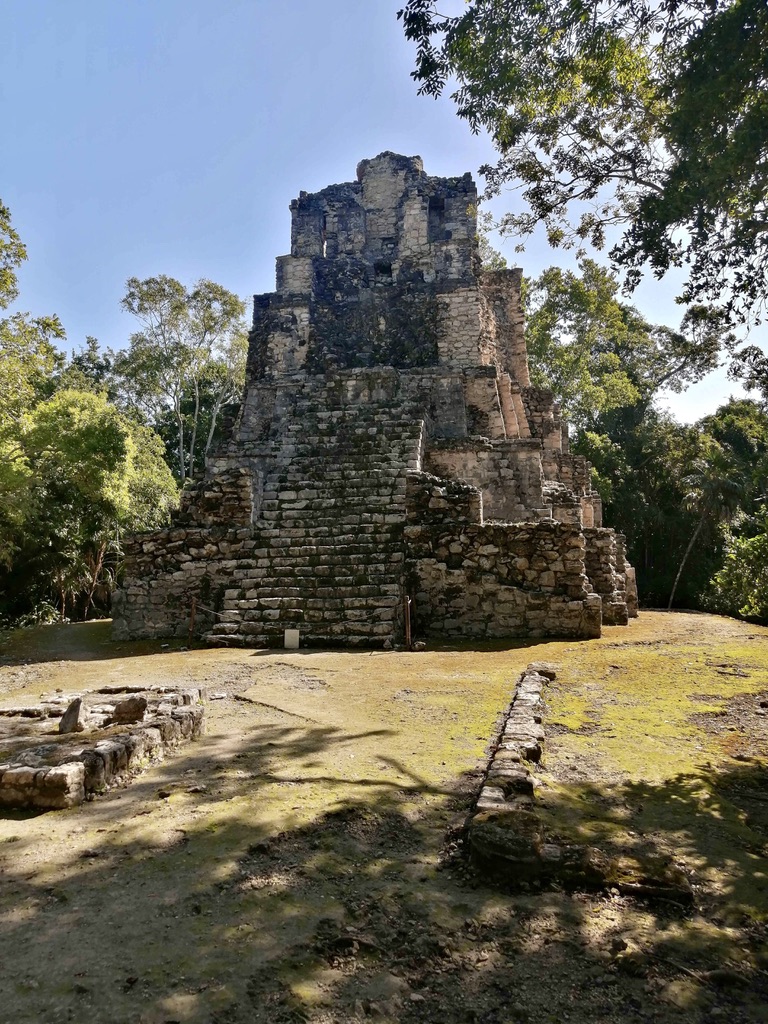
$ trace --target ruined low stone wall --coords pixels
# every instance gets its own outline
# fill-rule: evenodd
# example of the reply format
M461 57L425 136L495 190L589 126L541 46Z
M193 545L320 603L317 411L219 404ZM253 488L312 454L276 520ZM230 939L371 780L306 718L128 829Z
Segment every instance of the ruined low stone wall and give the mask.
M17 752L10 761L0 764L0 806L17 809L34 808L45 810L64 809L78 805L109 788L117 780L132 776L152 761L161 760L166 750L199 737L204 730L204 706L200 703L203 691L197 688L158 698L170 702L173 695L185 703L169 703L153 709L152 713L128 732L112 733L98 740L98 729L91 732L86 743L73 746L39 745Z
M491 739L491 751L486 773L466 828L467 850L471 863L483 876L507 887L553 885L573 890L614 888L627 895L661 899L689 907L693 900L693 892L687 876L675 865L658 858L639 855L617 857L601 849L563 836L562 831L542 814L536 796L540 786L545 793L547 777L536 777L545 753L545 695L548 682L556 678L556 667L546 662L530 663L515 685L510 706L503 716L497 735Z
M126 577L123 588L113 594L113 640L186 636L190 629L193 598L196 603L194 633L198 635L216 623L216 612L221 606L223 594L234 571L256 555L250 529L228 530L223 528L185 527L181 526L133 536L125 544Z
M600 635L600 597L591 593L585 571L585 544L580 529L549 521L540 523L471 525L462 527L408 525L405 530L408 586L412 598L416 633L427 636L483 637L524 636L596 637Z
M601 599L602 605L602 622L607 625L626 625L628 621L628 610L626 598L626 576L625 543L624 537L607 528L584 528L586 547L585 565L592 586Z

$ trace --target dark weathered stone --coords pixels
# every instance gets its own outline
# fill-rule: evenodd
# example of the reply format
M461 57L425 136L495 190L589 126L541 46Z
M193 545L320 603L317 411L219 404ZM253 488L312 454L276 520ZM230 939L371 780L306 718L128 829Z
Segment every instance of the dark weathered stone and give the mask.
M688 906L693 902L693 893L690 882L684 872L671 863L660 858L639 856L632 858L625 856L612 861L606 874L607 882L624 894L651 899L659 898L673 901Z
M569 452L566 427L550 392L530 386L518 269L482 272L477 246L476 187L470 175L443 179L425 174L420 158L384 153L359 165L357 180L299 196L292 204L291 254L278 258L276 291L255 297L243 403L206 467L205 477L185 489L172 528L127 539L125 584L113 603L114 635L121 638L200 635L219 643L281 644L298 629L301 643L337 641L384 646L403 641L409 616L412 637L600 636L601 622L623 622L636 606L621 538L602 526L602 512L586 460Z
M543 676L550 680L554 680L556 678L557 666L549 662L538 661L528 665L526 672L526 674L533 673Z
M114 705L113 720L115 724L130 724L142 721L148 704L146 697L135 695L118 702Z
M486 874L502 881L518 883L535 881L541 878L543 871L540 849L542 840L541 826L536 815L526 811L497 808L482 810L473 818L469 834L469 846L473 863Z

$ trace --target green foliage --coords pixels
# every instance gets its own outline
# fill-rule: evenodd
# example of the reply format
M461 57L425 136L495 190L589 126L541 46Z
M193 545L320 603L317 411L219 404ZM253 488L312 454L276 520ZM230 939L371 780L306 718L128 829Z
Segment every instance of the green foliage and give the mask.
M756 345L747 345L735 354L729 369L729 376L734 379L740 380L748 391L757 391L761 393L764 402L768 402L768 356L762 348Z
M11 224L11 217L9 209L0 201L0 309L4 309L17 297L18 293L16 270L26 258L26 250L18 234Z
M87 336L85 347L72 354L66 365L56 374L55 385L60 391L65 389L98 393L106 393L112 401L115 396L113 373L113 359L110 353L101 351L98 340L91 336Z
M611 256L627 269L629 284L637 283L641 266L649 265L659 277L672 265L688 270L684 301L722 300L729 315L742 318L763 303L768 256L766 72L768 68L768 9L763 0L673 0L620 0L608 6L595 0L519 0L468 0L462 14L445 17L434 0L408 0L400 12L406 36L417 43L415 78L422 93L440 95L450 80L458 83L452 97L473 131L488 130L500 156L495 166L484 168L490 196L509 186L520 189L527 209L505 218L508 232L525 237L543 223L551 244L604 247L609 230L622 225L626 231Z
M685 488L681 480L699 453L699 433L695 428L681 425L651 405L640 404L611 411L598 417L593 430L580 432L574 440L571 450L588 458L593 465L596 487L604 498L605 521L626 535L630 561L635 565L640 593L645 604L658 605L667 602L677 567L697 521L695 511L684 504ZM689 607L695 603L695 596L718 566L718 539L706 523L701 543L705 549L695 567L695 573L683 579L682 595Z
M650 325L636 309L618 300L619 283L609 270L588 259L581 260L578 274L552 267L526 284L527 342L533 384L551 389L567 416L578 429L594 429L598 417L619 408L650 403L662 387L678 392L717 366L721 346L733 339L725 332L722 314L706 307L693 307L686 312L679 330Z
M681 480L685 488L684 505L696 513L697 521L679 564L669 597L668 607L672 608L677 587L688 559L704 526L708 522L714 526L732 522L738 511L745 492L745 476L739 460L733 451L722 446L705 433L700 440L700 453Z
M176 471L181 482L196 472L202 461L198 443L202 431L207 432L202 456L210 449L222 406L239 397L244 382L247 336L244 320L244 303L236 296L210 280L200 280L190 290L169 276L144 279L130 278L121 305L139 321L141 330L132 335L128 350L112 354L112 376L121 402L151 423L161 424L170 417L170 433Z
M751 535L764 529L764 519L759 509L760 503L768 490L768 413L763 405L749 399L731 399L729 403L700 421L700 427L736 460L742 488L742 497L735 527L739 535Z
M91 393L67 390L59 392L46 401L39 404L29 415L22 434L21 442L37 478L54 480L62 486L77 491L87 503L102 502L113 518L121 517L129 503L128 484L125 471L129 464L129 436L122 422L123 418L117 409L107 403L105 398Z
M704 294L716 299L721 286L729 288L733 307L762 306L765 300L765 280L768 267L768 161L765 154L768 137L768 7L763 0L724 0L703 9L687 3L694 21L681 40L661 87L667 111L659 133L670 154L656 190L643 191L619 257L634 268L649 260L657 274L674 265L692 264L691 275L683 296L685 302ZM690 238L680 235L680 226L690 232Z
M96 340L88 338L86 348L67 361L54 344L65 337L59 318L16 313L0 321L0 616L34 615L55 600L61 616L72 610L87 616L99 598L105 601L120 564L120 538L123 532L157 527L166 522L177 499L177 487L163 457L163 443L155 433L111 404L105 391L113 376L110 358L101 354ZM11 227L7 209L0 205L0 307L17 296L15 269L25 256L24 247Z
M753 537L736 537L731 539L722 568L714 575L706 600L707 606L713 610L768 622L768 510L764 506L761 510L763 531Z
M526 290L527 311L527 341L532 384L552 390L567 417L578 429L593 424L598 414L639 401L640 395L617 351L629 347L629 332L624 309L616 299L617 286L610 274L590 261L584 261L581 276L554 267L544 271L540 277L528 282Z
M81 613L88 614L98 590L108 591L119 564L121 533L165 524L177 497L176 485L162 457L162 443L149 429L136 424L109 403L104 395L65 389L39 404L25 416L16 440L26 472L19 483L24 492L19 504L25 512L13 529L5 531L8 554L4 578L7 612L23 611L54 593L63 617L69 604L79 603Z
M52 379L55 371L63 365L63 357L54 346L54 340L64 339L64 330L57 317L32 318L29 314L17 313L0 321L0 424L17 423L28 408L51 392L53 385Z
M703 606L711 610L768 621L768 510L764 504L768 485L768 413L765 406L748 399L732 400L714 414L701 420L701 425L723 450L729 452L733 465L733 475L739 479L741 491L738 510L731 518L726 539L724 561L702 594Z
M62 325L56 316L35 318L24 312L0 319L0 566L10 564L15 546L13 532L21 527L29 508L29 484L31 470L19 437L25 413L52 391L52 375L64 362L53 342L64 337ZM18 294L15 269L25 258L25 248L11 226L9 211L0 202L0 309L10 303Z

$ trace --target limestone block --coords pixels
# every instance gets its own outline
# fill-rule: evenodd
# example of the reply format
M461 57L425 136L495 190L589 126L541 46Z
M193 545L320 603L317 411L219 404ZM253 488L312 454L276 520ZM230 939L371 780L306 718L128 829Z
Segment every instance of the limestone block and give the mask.
M40 791L34 800L37 806L55 808L65 808L78 805L83 802L85 795L85 766L81 763L69 763L49 768L43 775L38 787Z
M136 723L142 721L147 707L147 700L144 696L134 695L122 701L117 702L114 707L114 712L113 719L115 724L127 724Z
M82 698L78 697L71 702L61 719L59 723L58 732L63 734L83 731L87 726L89 718L89 713L83 702Z

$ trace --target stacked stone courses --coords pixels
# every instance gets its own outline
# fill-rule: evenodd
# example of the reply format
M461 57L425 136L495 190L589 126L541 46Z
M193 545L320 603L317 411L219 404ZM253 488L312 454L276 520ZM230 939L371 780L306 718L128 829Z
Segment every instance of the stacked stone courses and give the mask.
M277 259L277 291L255 297L244 397L202 479L187 487L171 528L128 539L124 588L115 596L114 633L121 638L186 635L189 629L213 643L281 644L286 629L298 629L302 643L390 644L403 642L408 614L414 637L596 636L603 623L620 623L637 610L636 593L622 538L603 527L599 498L591 489L588 463L568 451L567 431L551 393L530 387L518 270L485 272L480 268L475 210L478 197L472 177L438 178L425 175L420 158L384 153L359 165L357 181L302 195L292 203L291 253Z

